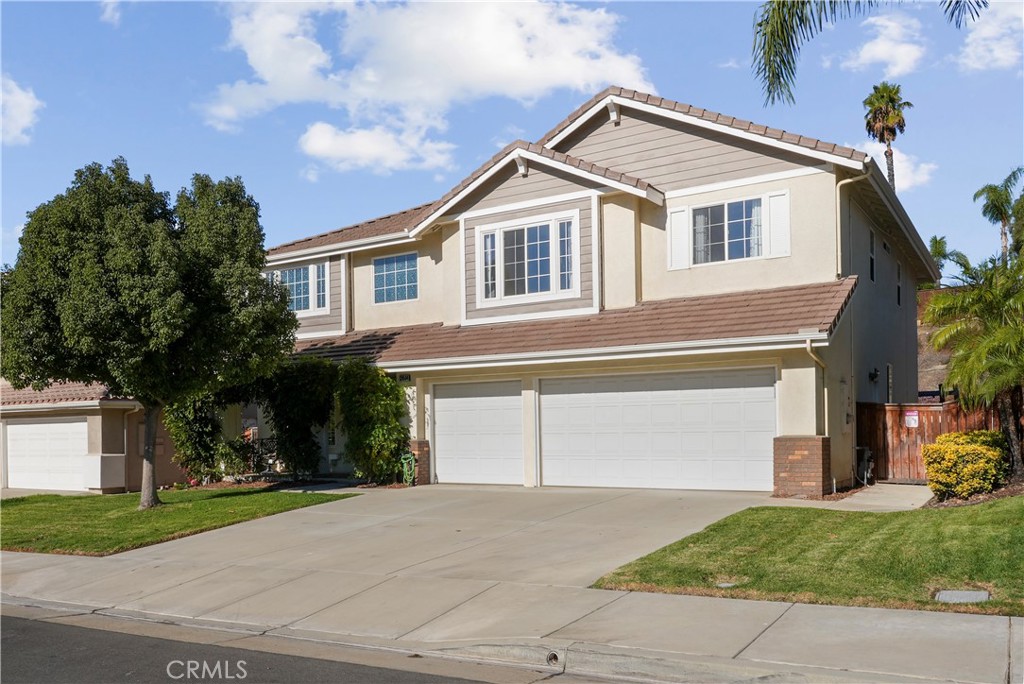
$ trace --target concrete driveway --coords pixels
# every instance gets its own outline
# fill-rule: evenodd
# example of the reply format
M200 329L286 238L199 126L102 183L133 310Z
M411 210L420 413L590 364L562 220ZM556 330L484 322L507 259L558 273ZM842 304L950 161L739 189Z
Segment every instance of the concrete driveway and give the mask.
M357 498L299 510L128 553L120 558L173 561L200 559L208 565L229 564L277 570L322 571L486 581L498 581L584 587L624 563L696 531L721 518L745 508L767 502L769 495L759 493L476 487L441 485L400 490L369 490Z

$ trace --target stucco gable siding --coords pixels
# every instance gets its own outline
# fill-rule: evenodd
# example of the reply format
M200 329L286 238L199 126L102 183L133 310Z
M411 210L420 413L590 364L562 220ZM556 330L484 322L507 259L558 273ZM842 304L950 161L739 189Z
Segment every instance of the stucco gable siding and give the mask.
M596 117L557 146L559 151L639 177L666 192L679 189L798 169L821 164L801 155L776 149L652 114L624 107L618 126L603 117Z

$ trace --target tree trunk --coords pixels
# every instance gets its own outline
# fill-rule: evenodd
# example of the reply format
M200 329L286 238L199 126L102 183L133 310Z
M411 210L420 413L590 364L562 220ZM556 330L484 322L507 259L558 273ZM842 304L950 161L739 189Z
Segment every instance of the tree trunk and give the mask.
M895 192L895 181L894 168L893 151L891 147L891 142L886 142L886 149L884 154L886 161L888 181L894 192Z
M1000 227L1001 250L1002 256L1002 262L1004 265L1008 263L1008 254L1009 250L1008 237L1008 222L1002 221Z
M139 510L144 510L161 504L157 493L155 455L155 450L157 419L160 408L156 406L146 405L144 414L145 436L143 456L141 488Z
M1022 418L1021 411L1021 403L1016 396L1020 388L1013 388L997 395L995 402L1000 421L1002 431L1009 444L1011 473L1015 475L1024 474L1024 456L1022 456L1021 423Z

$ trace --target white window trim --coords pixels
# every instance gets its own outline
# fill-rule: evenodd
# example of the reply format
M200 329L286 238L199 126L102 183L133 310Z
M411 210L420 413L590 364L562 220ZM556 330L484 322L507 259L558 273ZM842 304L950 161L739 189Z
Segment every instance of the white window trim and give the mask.
M419 255L418 251L404 252L373 257L370 264L370 288L371 306L383 306L415 302L419 300L419 295L422 284L420 280L419 267ZM415 259L417 280L416 285L417 296L414 298L409 298L391 301L376 302L376 291L374 277L376 274L376 263L378 260L412 255Z
M275 281L280 284L280 275L282 271L303 268L307 268L310 287L310 293L309 297L310 305L309 309L291 311L298 318L328 315L331 311L331 266L330 259L297 266L283 265L266 273L273 274ZM323 265L325 269L325 306L317 308L316 304L317 300L316 283L316 271L318 265Z
M541 302L581 298L580 212L578 208L562 212L557 212L473 227L475 244L474 256L476 267L475 282L476 286L475 303L477 310ZM552 246L549 257L551 265L550 274L552 288L551 292L516 295L504 295L503 259L504 251L501 239L497 240L495 245L496 259L497 297L493 299L484 299L483 244L485 234L498 233L518 228L523 228L541 224L550 224L549 239ZM572 220L572 252L573 286L566 290L560 290L560 272L558 222Z
M719 266L738 263L753 262L791 256L792 247L787 253L774 254L771 252L772 230L772 219L770 209L770 199L774 197L785 196L788 202L790 198L790 189L779 189L758 194L712 200L688 205L670 206L666 209L669 223L666 227L666 238L667 242L666 257L667 270L672 271ZM759 199L761 203L762 216L761 241L761 254L756 256L699 263L695 263L693 242L694 232L693 220L695 211L713 206L745 201ZM675 264L672 260L672 246L671 215L675 213L684 213L686 218L685 238L687 243L685 263ZM789 231L792 233L792 224Z

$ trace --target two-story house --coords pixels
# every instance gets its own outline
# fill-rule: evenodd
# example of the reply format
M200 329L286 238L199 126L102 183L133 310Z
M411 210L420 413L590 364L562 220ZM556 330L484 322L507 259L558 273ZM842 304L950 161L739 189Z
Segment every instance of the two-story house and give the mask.
M420 473L432 482L749 490L815 495L854 483L856 401L914 401L917 393L915 285L939 277L935 264L876 162L858 151L640 93L612 86L583 105L536 143L513 142L436 202L273 248L267 261L287 288L300 323L298 351L333 358L366 354L407 385L414 450L421 457Z

